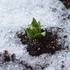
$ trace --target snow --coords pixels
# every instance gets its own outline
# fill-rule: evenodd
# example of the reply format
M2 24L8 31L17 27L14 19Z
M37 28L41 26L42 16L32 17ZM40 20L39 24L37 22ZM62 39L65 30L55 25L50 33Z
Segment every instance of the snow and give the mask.
M31 22L32 21L32 17L36 18L38 22L39 20L43 26L46 27L58 27L56 26L63 28L64 30L65 31L61 34L59 35L66 35L69 37L66 40L66 41L65 45L69 45L70 46L70 20L68 19L67 18L70 13L70 9L66 9L64 5L58 0L0 0L0 52L2 53L5 51L3 50L8 50L10 54L11 54L15 53L17 58L18 59L23 60L32 66L35 67L38 65L40 65L45 66L44 70L62 70L61 65L62 65L62 61L64 61L64 64L65 66L64 70L70 70L70 58L69 60L70 56L69 57L70 53L70 47L69 49L69 50L64 50L56 52L54 55L48 54L43 54L38 57L33 57L29 55L26 49L26 45L22 45L22 42L21 44L20 40L16 35L16 33L21 31L22 32L24 27L25 28L28 27L28 26ZM14 67L14 63L6 63L8 64L4 64L2 67L0 65L0 70L23 70L21 65L20 68L18 64L17 63ZM46 65L49 64L49 66L48 67L44 65ZM62 20L65 18L67 20ZM5 65L8 67L6 69ZM17 65L17 69L16 67Z

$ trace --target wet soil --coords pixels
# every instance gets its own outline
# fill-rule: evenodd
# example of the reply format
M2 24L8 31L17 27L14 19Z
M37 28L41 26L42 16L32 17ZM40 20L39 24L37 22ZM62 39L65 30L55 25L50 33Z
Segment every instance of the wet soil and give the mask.
M65 6L67 9L70 9L70 0L60 0Z
M26 32L25 30L25 34L21 33L17 35L21 40L22 44L27 44L27 51L28 51L30 55L34 56L38 56L44 53L49 53L53 54L57 51L64 49L64 40L62 41L57 41L62 39L61 38L60 36L59 38L59 34L62 30L62 29L57 27L55 28L56 27L51 27L50 30L44 29L45 30L41 29L42 33L44 30L46 32L46 36L41 38L34 38L28 39L27 34L26 36ZM66 34L64 37L65 38L67 38ZM55 29L56 29L56 30L55 31Z

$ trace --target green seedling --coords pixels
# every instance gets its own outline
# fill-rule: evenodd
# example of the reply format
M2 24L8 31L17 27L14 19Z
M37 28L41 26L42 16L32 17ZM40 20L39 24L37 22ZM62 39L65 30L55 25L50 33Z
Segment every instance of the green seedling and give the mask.
M30 23L30 28L26 28L27 36L29 39L32 38L41 38L41 37L46 35L46 32L41 32L41 28L40 21L37 22L35 18L33 18L31 24Z

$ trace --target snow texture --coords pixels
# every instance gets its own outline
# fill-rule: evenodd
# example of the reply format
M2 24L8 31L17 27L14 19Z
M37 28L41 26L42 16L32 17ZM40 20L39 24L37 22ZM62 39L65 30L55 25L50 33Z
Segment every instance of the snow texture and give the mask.
M22 32L24 28L28 27L28 26L31 22L32 21L32 17L36 18L38 22L38 20L39 20L43 26L44 27L59 27L64 29L64 32L60 34L61 38L63 35L67 35L67 39L65 39L66 41L64 45L67 46L67 45L70 46L70 19L67 18L70 13L70 9L66 9L64 5L58 0L0 0L0 52L2 53L5 51L3 50L8 50L10 54L16 53L14 54L16 54L16 58L22 60L26 62L30 65L35 68L36 67L38 66L36 65L40 65L45 66L44 70L70 70L70 47L68 51L67 49L65 50L59 51L54 54L55 55L47 54L43 54L38 57L33 57L29 55L26 49L27 46L26 45L22 45L22 43L21 43L19 38L17 37L16 33L21 32ZM11 62L7 63L6 63L2 65L0 63L0 70L26 70L21 67L23 66L19 66L18 64L13 65L15 64ZM65 67L63 68L61 68L61 66L63 63ZM64 63L61 62L64 61ZM48 66L46 65L49 64ZM1 58L0 60L1 62Z

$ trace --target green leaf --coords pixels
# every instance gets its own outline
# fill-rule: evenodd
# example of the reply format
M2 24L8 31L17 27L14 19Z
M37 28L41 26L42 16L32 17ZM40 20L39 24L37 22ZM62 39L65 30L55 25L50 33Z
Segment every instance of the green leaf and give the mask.
M40 33L38 33L34 35L34 38L41 38L43 35Z
M39 33L40 32L41 32L40 20L39 22L38 20L38 24L35 18L33 18L32 23L30 25L31 27L35 27Z
M41 30L40 21L38 21L38 28L37 28L39 33L41 33Z
M46 35L46 32L41 32L43 33L38 33L34 35L34 38L41 38L41 37Z
M37 29L34 27L30 27L32 28L27 28L26 30L28 38L33 38L33 36L37 33L38 33Z
M33 36L33 32L30 28L26 28L26 30L28 38L32 38Z
M46 35L46 32L44 32L40 33L44 36Z
M33 36L37 33L38 33L37 29L35 27L31 27L31 28L33 35Z
M30 26L33 27L38 27L38 24L35 18L33 18L31 23Z

